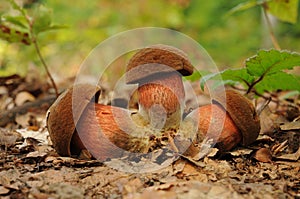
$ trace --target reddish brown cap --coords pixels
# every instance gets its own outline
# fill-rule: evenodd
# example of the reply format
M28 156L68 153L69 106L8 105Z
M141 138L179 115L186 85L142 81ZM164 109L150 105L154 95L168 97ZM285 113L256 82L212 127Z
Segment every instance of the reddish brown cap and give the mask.
M130 84L133 83L139 83L140 80L157 73L165 73L173 71L177 71L183 75L183 76L187 76L193 74L193 67L186 54L181 50L172 46L157 44L158 45L153 45L140 50L130 59L127 65L126 73L126 82ZM162 65L169 66L164 68ZM139 66L143 66L137 69L135 69Z
M241 132L243 137L242 140L242 144L246 146L254 142L258 136L260 131L260 121L255 109L252 103L245 97L241 94L235 91L231 90L226 90L226 96L225 98L219 97L217 96L213 101L213 103L217 103L223 106L229 114L236 126L240 131Z
M51 140L52 140L53 146L58 153L63 156L71 156L70 148L71 140L73 135L75 131L75 127L82 113L86 107L92 99L96 100L99 96L100 92L100 87L95 86L87 84L78 84L62 93L53 104L49 109L47 113L47 126Z

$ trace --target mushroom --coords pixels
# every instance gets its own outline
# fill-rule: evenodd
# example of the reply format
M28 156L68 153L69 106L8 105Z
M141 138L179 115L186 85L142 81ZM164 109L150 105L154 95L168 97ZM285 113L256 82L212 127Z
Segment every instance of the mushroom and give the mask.
M138 84L137 92L139 108L138 115L152 127L159 129L165 130L173 128L176 129L179 127L182 118L185 96L184 88L182 80L182 76L191 75L193 72L193 67L184 52L174 47L159 44L144 48L137 52L129 61L127 65L126 80L126 84Z
M252 103L245 97L239 93L235 91L231 90L225 90L225 98L218 97L223 95L216 95L215 99L212 100L213 103L208 105L202 106L196 109L189 114L185 119L186 120L193 118L194 120L198 120L198 142L205 136L211 138L217 142L217 146L223 151L229 150L238 145L239 143L245 146L249 145L255 141L260 131L260 121L258 116Z
M253 106L250 101L240 94L231 90L226 90L226 99L216 96L212 104L197 108L193 111L182 121L182 117L185 94L182 81L182 75L190 75L193 71L193 67L183 52L173 47L162 45L154 45L138 51L130 60L127 66L126 80L128 84L139 84L137 88L139 108L138 114L134 114L123 108L99 104L97 103L101 90L98 86L83 84L76 85L63 93L48 110L47 117L47 125L53 146L58 153L63 156L79 155L84 151L91 152L91 156L100 160L122 157L125 152L145 153L162 146L161 143L153 143L153 137L168 136L170 147L179 148L178 152L184 152L188 147L191 137L191 129L197 129L197 142L204 136L214 139L222 150L230 150L238 144L248 145L255 141L260 130L259 119ZM189 120L197 120L197 124L190 126ZM175 131L170 137L169 133Z
M47 113L47 125L50 137L53 143L53 146L59 155L65 156L80 155L83 150L87 150L93 157L103 161L109 158L121 157L124 151L144 152L147 146L147 139L132 136L127 132L136 132L135 124L132 122L129 111L125 109L95 103L97 102L101 91L99 87L86 84L78 84L65 91L59 97L49 109Z
M76 126L79 119L84 110L89 103L97 101L101 91L100 87L96 87L86 84L81 84L70 88L61 94L51 106L48 110L46 119L48 131L53 144L53 146L58 153L63 156L71 156L71 154L79 152L77 151L84 147L78 138L75 126ZM76 150L72 153L71 148ZM73 95L73 93L77 93L77 96ZM72 147L75 143L76 147Z

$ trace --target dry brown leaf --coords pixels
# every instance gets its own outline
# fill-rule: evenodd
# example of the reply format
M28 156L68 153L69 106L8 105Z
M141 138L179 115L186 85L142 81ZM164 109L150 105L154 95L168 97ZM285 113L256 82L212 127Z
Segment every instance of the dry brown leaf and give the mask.
M272 156L271 151L267 148L260 148L260 149L256 151L253 157L258 161L261 162L265 162L265 163L267 162L271 163L272 161Z
M294 121L292 122L285 123L281 125L280 124L280 129L285 131L286 130L300 130L300 121Z
M268 134L273 133L274 129L278 128L280 123L286 122L286 120L283 116L276 114L272 113L272 112L268 106L261 112L260 117L260 123L261 127L260 134Z
M251 154L253 150L252 149L242 148L236 148L235 150L227 152L227 153L231 154L231 155L236 157L240 156L249 155Z
M35 97L33 95L26 91L21 91L23 92L20 92L16 95L15 102L16 105L19 106L23 105L26 102L31 102L35 100Z
M22 137L20 133L6 129L2 128L0 128L0 146L5 146L7 147L15 145L16 141L21 141L22 139Z
M286 160L296 161L300 159L300 146L299 148L295 153L289 154L279 155L281 156L276 157L277 159Z
M9 193L10 191L11 190L4 187L5 186L0 186L0 195L4 195Z

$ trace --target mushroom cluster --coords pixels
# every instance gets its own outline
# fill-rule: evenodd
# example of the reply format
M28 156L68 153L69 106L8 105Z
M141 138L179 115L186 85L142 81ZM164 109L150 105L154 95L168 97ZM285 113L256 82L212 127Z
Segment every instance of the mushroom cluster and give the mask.
M97 103L101 91L99 87L86 84L76 85L64 92L49 109L47 116L47 125L54 148L62 156L78 155L86 151L93 157L100 160L105 160L109 158L118 158L123 156L124 152L147 153L162 145L161 138L165 136L171 141L175 136L193 140L194 144L200 143L205 136L214 140L222 150L230 150L238 144L248 145L255 141L260 130L259 119L251 102L239 93L231 90L225 91L226 98L217 97L212 100L212 104L197 108L183 119L183 113L185 102L185 95L182 77L193 73L193 66L184 52L174 47L163 45L153 45L140 50L128 61L126 72L126 84L138 84L137 92L139 109L137 113L133 113L127 109L114 106L104 105ZM189 131L187 123L190 120L196 121L196 136L187 135L181 131ZM181 148L178 142L176 147Z

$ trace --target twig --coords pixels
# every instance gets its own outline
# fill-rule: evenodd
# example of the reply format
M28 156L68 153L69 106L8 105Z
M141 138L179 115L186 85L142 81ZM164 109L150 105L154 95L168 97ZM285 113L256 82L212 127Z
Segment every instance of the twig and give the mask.
M35 48L41 62L45 69L48 76L55 91L56 96L58 97L59 94L58 91L56 84L50 72L49 71L48 67L44 59L43 60L43 56L41 54L40 49L36 40L35 38L33 42L35 47Z
M264 101L266 102L257 110L257 115L260 116L263 110L268 106L272 99L272 97L270 97L266 100L268 101Z
M266 21L269 31L272 42L275 48L275 49L280 50L281 50L281 48L275 36L272 26L270 19L267 12L267 6L265 2L262 6L263 7L263 11Z
M31 34L31 40L34 44L35 48L39 58L42 63L42 64L46 71L47 75L50 79L52 85L55 91L56 96L58 97L59 94L58 91L57 87L53 78L50 72L49 71L48 67L40 51L40 49L37 42L37 35L34 33L33 28L33 22L30 18L26 13L25 10L16 3L15 0L9 0L9 1L13 6L16 9L23 15L27 22L29 26L30 36Z

